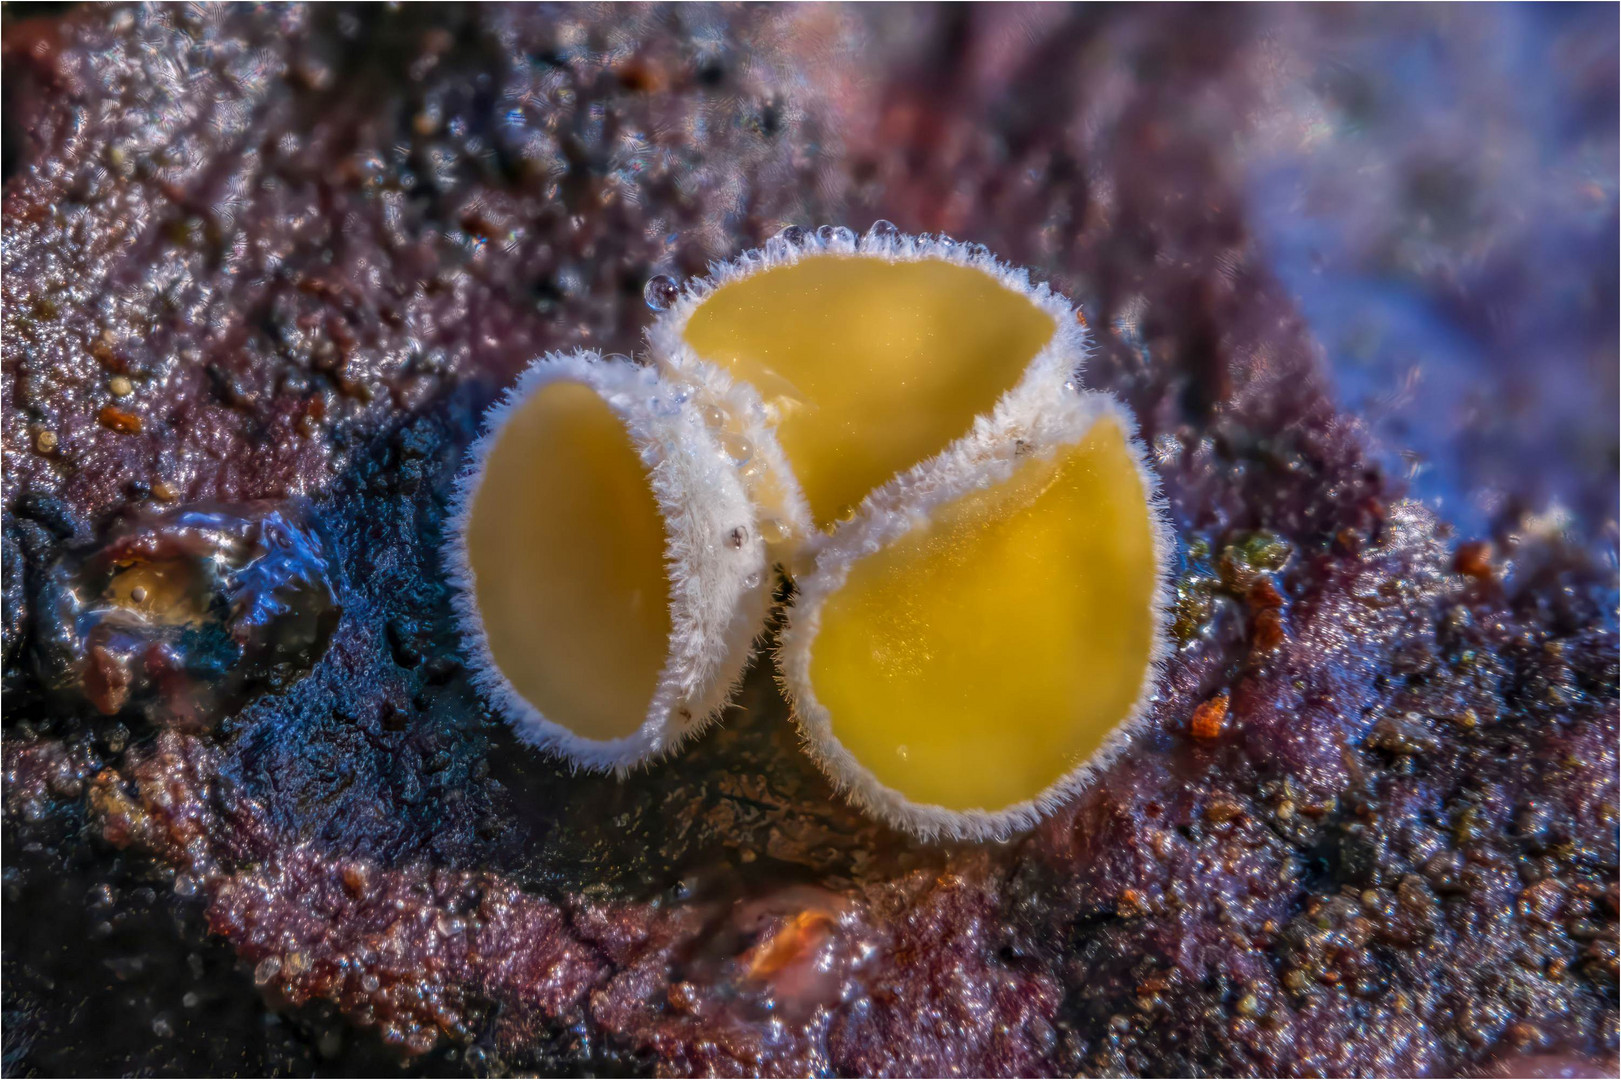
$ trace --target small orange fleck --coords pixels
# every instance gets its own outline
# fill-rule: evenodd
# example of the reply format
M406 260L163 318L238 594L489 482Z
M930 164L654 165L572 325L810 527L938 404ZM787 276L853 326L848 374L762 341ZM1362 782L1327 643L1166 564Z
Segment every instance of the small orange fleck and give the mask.
M1190 722L1190 729L1193 737L1205 740L1216 738L1224 729L1229 707L1229 694L1225 690L1196 707Z
M833 919L827 912L807 909L794 916L768 938L753 949L749 957L748 974L756 978L769 977L785 969L821 944L827 937Z
M1264 652L1276 649L1287 637L1280 614L1274 608L1257 612L1254 623L1254 638L1257 648Z
M1522 1021L1518 1021L1510 1025L1507 1033L1510 1041L1523 1050L1526 1046L1538 1044L1543 1040L1543 1032L1535 1025Z
M667 989L667 999L672 1008L681 1013L691 1014L696 1012L701 1002L697 989L692 982L682 980L674 983Z
M1455 555L1454 568L1460 574L1482 580L1489 579L1492 574L1492 545L1485 541L1473 541L1460 544Z
M372 883L370 870L363 864L357 862L345 865L342 871L342 878L345 886L351 895L357 898L363 897L370 889Z
M1283 599L1272 580L1268 577L1263 577L1258 579L1248 592L1247 599L1250 608L1255 611L1274 610L1281 608L1283 604Z
M110 342L104 340L91 344L90 351L93 357L106 369L112 372L121 373L127 371L127 364L123 357L114 350Z
M1248 592L1247 599L1248 605L1253 613L1252 630L1255 646L1262 651L1270 651L1280 646L1287 636L1284 628L1282 616L1283 598L1269 577L1264 577L1257 580Z
M656 65L638 57L619 67L618 74L621 85L627 90L634 93L657 93L664 89L667 82L663 70Z
M129 434L139 434L142 429L142 423L139 417L135 414L108 404L98 412L98 420L104 426L114 431Z

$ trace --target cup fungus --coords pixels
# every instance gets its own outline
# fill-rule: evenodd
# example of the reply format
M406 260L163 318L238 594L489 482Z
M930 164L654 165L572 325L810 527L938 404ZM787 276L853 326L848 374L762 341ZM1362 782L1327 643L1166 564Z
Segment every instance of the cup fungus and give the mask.
M890 823L927 837L991 838L1031 825L1120 747L1125 728L1141 713L1165 649L1163 577L1173 543L1128 412L1108 395L1065 392L1025 412L1007 411L937 457L883 486L864 502L860 515L822 548L814 571L802 578L778 654L784 681L811 754L853 801Z
M586 768L623 771L670 750L717 715L744 666L768 605L765 550L735 465L711 434L689 394L660 380L652 370L585 353L549 356L531 366L491 414L458 489L455 533L448 559L459 621L469 644L475 683L497 703L523 737Z
M649 301L662 313L649 333L650 368L578 357L552 357L532 367L496 412L463 485L453 561L460 617L475 648L477 677L528 737L588 767L625 769L673 746L719 710L764 622L768 556L798 580L776 659L810 753L859 806L922 837L995 838L1032 823L1116 751L1150 694L1164 649L1165 574L1172 541L1129 412L1111 397L1078 389L1086 332L1069 303L973 245L902 235L881 221L859 240L848 229L792 230L683 289L663 277L648 283Z
M882 221L858 240L849 229L787 230L759 251L711 268L711 276L676 291L650 333L651 354L673 378L693 384L731 436L761 457L754 496L766 515L766 529L790 568L803 568L826 535L851 517L864 496L901 472L938 453L969 432L977 418L1054 396L1074 377L1084 358L1085 332L1068 303L975 245L901 234Z

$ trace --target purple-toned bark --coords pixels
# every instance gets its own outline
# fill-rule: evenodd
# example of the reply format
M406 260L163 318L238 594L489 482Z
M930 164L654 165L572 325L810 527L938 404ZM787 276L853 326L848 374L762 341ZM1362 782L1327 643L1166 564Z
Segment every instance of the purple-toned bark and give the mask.
M1534 198L1589 267L1556 286L1513 269L1557 266L1503 197L1530 184L1473 155L1442 181L1356 59L1377 43L1431 34L1443 59L1490 32L1408 12L517 8L371 10L97 9L5 24L4 360L6 1073L100 1070L293 1072L377 1067L377 1032L418 1071L631 1071L676 1074L1613 1074L1617 1039L1617 655L1614 602L1615 58L1579 19L1534 28L1562 64L1552 86L1592 162L1587 174L1556 155ZM1138 744L1058 816L1007 845L922 846L870 822L839 801L800 751L768 669L756 669L720 730L630 782L577 775L521 746L465 683L439 557L450 487L483 408L534 354L572 345L635 351L652 274L689 274L788 225L876 219L987 244L1076 298L1100 341L1087 377L1134 407L1164 480L1181 548L1173 662ZM76 696L50 665L51 582L193 506L284 499L317 544L338 617L322 650L201 724L125 707L99 682ZM1538 326L1563 327L1542 367L1563 387L1497 426L1514 453L1455 461L1458 415L1397 402L1370 419L1342 406L1349 359L1278 251L1280 223L1324 212L1275 206L1279 162L1304 161L1309 190L1342 188L1323 162L1358 160L1380 181L1332 203L1326 273L1377 266L1483 341L1476 366L1438 353L1421 370L1512 388ZM1524 118L1470 83L1465 107L1521 132ZM1432 455L1411 499L1390 466L1416 447ZM164 645L200 665L207 641ZM1414 412L1437 425L1397 445Z

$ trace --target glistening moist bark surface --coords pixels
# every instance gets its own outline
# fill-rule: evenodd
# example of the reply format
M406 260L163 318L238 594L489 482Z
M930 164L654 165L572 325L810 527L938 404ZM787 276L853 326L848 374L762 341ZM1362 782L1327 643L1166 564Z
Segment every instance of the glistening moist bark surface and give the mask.
M625 1070L664 1073L1614 1073L1617 1036L1617 669L1614 606L1615 12L1465 30L1430 13L717 10L87 10L5 24L5 1072L371 1070L401 1051L416 1072ZM1040 830L1003 846L920 847L853 814L800 754L767 671L756 670L724 728L631 783L576 776L522 747L465 684L438 557L450 484L483 407L533 354L575 344L632 352L647 318L641 286L653 272L690 273L787 225L878 218L986 243L1078 299L1100 338L1088 379L1132 404L1164 478L1181 547L1176 657L1135 751ZM1563 327L1540 367L1578 388L1536 400L1574 438L1540 443L1536 422L1507 427L1494 517L1460 536L1433 507L1477 478L1444 456L1408 501L1387 415L1374 436L1336 397L1358 358L1316 344L1345 328L1307 325L1255 238L1258 210L1245 155L1326 147L1413 180L1367 212L1396 240L1329 250L1326 266L1378 271L1470 328L1485 360L1452 368L1492 389L1515 386L1494 310ZM270 500L304 560L246 563L254 582L326 581L339 615L329 637L278 638L241 702L210 701L178 675L156 684L159 702L214 705L211 723L172 726L116 704L127 654L84 641L48 587L109 542L174 526L177 505L225 506L250 532L266 511ZM1439 182L1381 122L1406 100L1355 58L1422 31L1437 78L1482 55L1471 34L1543 43L1576 165L1537 177L1550 233L1514 229L1488 163L1472 159ZM267 629L215 615L164 655L168 673L240 667ZM1512 274L1552 235L1592 271L1556 294ZM1513 131L1525 116L1477 93L1457 114Z

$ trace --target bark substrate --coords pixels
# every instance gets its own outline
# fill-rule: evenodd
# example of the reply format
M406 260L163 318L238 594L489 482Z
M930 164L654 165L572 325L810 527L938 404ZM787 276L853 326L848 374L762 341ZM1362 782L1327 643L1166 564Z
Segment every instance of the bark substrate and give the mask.
M1263 254L1233 141L1271 114L1290 61L1403 34L1434 13L739 9L251 9L244 6L7 14L4 221L5 1074L407 1071L417 1073L1294 1074L1613 1073L1617 1034L1617 668L1614 561L1614 188L1587 247L1597 298L1566 337L1611 366L1588 453L1510 454L1489 524L1407 497L1375 432L1337 404L1332 367ZM877 217L986 244L1078 299L1099 341L1087 378L1132 405L1165 483L1178 536L1176 652L1143 735L1093 786L1033 833L1001 845L921 846L852 812L802 754L767 666L758 664L721 729L628 782L575 774L525 748L467 685L439 556L451 484L485 406L533 355L576 344L632 353L649 318L642 287L652 273L690 274L791 224L866 223ZM180 505L288 515L309 557L284 572L330 588L336 623L264 646L264 628L215 603L196 634L100 653L52 582ZM1454 263L1419 267L1408 281L1493 342L1498 309L1529 289L1510 245L1467 281ZM1607 52L1572 76L1576 127L1615 137L1613 11ZM1463 173L1440 195L1416 180L1377 223L1395 247L1473 179ZM1329 86L1395 168L1412 163L1354 87ZM1563 533L1529 511L1549 476L1579 515ZM1435 244L1451 252L1502 226L1488 205ZM230 696L186 697L210 663L234 674ZM1572 24L1543 31L1567 47L1587 31Z

